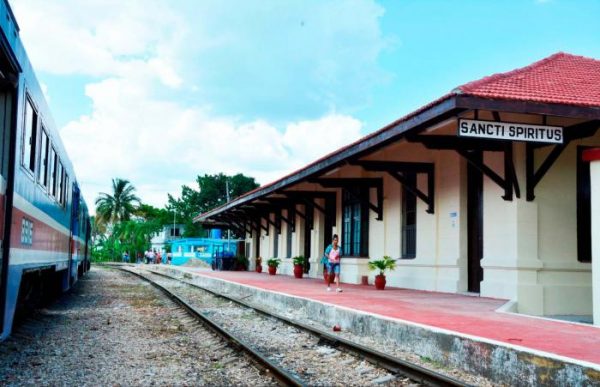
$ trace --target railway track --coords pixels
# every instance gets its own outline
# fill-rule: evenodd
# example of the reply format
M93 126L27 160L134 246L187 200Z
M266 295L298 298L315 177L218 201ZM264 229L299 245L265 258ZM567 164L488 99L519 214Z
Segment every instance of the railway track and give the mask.
M154 270L119 267L123 270L134 274L154 285L216 332L241 350L245 351L262 367L270 372L281 383L287 385L301 385L324 384L322 378L327 376L314 371L316 360L318 368L326 368L341 365L344 374L332 376L346 378L345 383L403 385L418 383L429 386L468 386L463 382L412 363L382 353L300 322L227 295L219 294L205 288ZM260 331L244 328L244 320L252 319L252 324L261 324ZM294 338L283 342L283 347L291 347L288 352L276 343L281 340L282 333ZM264 332L270 329L275 333L265 342ZM181 294L186 294L186 299L175 293L174 288ZM231 331L240 332L240 336L232 335ZM344 382L335 379L334 383ZM298 346L297 342L306 343Z
M270 360L254 349L242 339L222 328L219 324L209 317L205 315L185 300L164 286L136 271L128 269L124 267L117 267L123 271L132 274L148 282L166 295L166 296L179 305L189 314L225 340L232 347L243 352L251 358L258 367L271 374L280 384L288 386L300 386L304 385L301 380L287 372L287 371Z

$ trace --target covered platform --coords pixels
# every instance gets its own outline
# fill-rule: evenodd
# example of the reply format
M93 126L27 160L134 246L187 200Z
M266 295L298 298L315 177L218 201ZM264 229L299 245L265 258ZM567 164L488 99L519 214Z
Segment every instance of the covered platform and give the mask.
M390 287L383 291L375 290L374 286L344 284L343 293L327 292L322 280L306 278L298 279L284 275L272 276L264 273L246 272L217 272L199 268L176 268L202 276L220 279L246 286L333 305L404 322L417 324L435 329L441 329L476 338L498 342L528 350L545 352L548 356L566 357L577 361L593 363L600 367L600 329L594 326L526 316L498 311L506 304L506 300L455 294L396 288Z

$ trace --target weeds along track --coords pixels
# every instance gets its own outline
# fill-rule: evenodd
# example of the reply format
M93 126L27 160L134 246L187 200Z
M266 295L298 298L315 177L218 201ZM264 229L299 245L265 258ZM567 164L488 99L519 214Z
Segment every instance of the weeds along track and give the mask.
M466 386L467 384L409 362L386 355L305 324L249 304L241 300L216 293L188 282L145 267L129 268L147 279L176 294L202 316L207 318L227 332L234 332L235 337L267 360L281 369L297 383L305 385L380 385L415 385L415 383L434 386Z

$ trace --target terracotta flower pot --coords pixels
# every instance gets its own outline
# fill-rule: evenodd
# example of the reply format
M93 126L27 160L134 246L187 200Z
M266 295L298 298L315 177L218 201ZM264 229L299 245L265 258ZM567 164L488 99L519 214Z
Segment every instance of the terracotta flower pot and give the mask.
M299 264L295 264L294 267L294 274L295 278L299 278L299 279L303 277L303 265Z
M255 269L255 270L257 273L261 273L262 271L262 265L258 264Z
M384 290L386 283L386 279L385 275L380 275L382 274L375 276L375 282L374 280L375 288L378 290Z
M277 267L273 266L268 266L268 271L270 275L276 275Z

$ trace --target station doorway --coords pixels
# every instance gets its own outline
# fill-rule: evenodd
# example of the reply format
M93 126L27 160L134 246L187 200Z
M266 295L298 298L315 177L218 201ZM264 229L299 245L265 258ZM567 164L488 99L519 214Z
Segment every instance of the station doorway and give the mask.
M467 163L467 214L468 262L468 273L467 277L468 281L467 288L468 292L480 293L480 284L483 279L483 270L481 266L481 260L483 257L483 173L478 169L469 163ZM481 163L483 156L481 151L476 151L472 154L476 160Z

